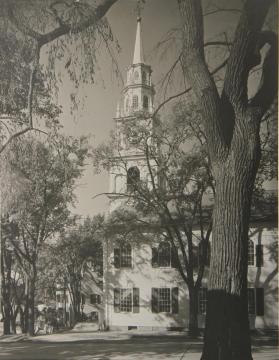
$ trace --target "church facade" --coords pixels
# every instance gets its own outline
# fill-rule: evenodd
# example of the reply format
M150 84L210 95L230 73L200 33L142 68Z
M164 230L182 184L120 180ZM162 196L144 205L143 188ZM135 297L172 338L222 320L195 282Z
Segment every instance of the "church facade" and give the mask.
M144 240L124 245L120 245L111 239L107 240L104 250L104 274L103 297L105 328L110 329L145 329L149 330L172 329L184 329L188 327L189 311L189 299L187 287L173 261L171 248L160 249L160 239L154 235L154 242ZM139 149L133 146L133 140L138 134L133 131L132 123L136 121L153 132L153 125L151 116L154 109L154 97L155 93L152 83L152 71L150 66L145 63L141 35L141 19L138 18L133 62L127 72L126 84L122 92L122 98L114 119L120 150L115 154L116 164L110 170L110 186L109 190L110 208L110 214L123 205L123 194L128 191L131 185L130 178L148 179L145 156ZM277 232L277 225L266 219L255 219L251 225L249 245L248 293L250 322L251 328L278 328L278 305ZM199 294L198 304L199 314L199 326L204 328L207 297L207 281L208 267L205 274ZM125 163L125 169L123 165L123 159Z

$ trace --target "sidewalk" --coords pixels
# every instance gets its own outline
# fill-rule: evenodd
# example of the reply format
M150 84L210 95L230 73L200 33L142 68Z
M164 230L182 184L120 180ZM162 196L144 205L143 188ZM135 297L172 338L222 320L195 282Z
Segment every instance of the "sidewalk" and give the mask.
M81 332L71 331L49 335L41 335L30 338L24 335L0 336L0 360L36 360L39 358L51 360L151 360L200 360L202 348L202 337L195 339L190 339L185 332L171 332L167 331L155 332L133 330L125 332L116 331L106 332ZM253 352L253 360L279 360L278 351L274 335L270 337L257 334L252 334ZM45 357L42 358L42 351Z

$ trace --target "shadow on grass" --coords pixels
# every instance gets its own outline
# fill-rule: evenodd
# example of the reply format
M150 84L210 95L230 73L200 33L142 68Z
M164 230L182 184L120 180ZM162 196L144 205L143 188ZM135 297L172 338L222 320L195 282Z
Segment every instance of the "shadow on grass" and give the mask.
M108 360L116 358L119 359L166 359L179 359L188 347L184 340L166 339L156 340L138 339L108 341L104 340L69 343L39 343L25 342L9 344L0 343L0 359L11 360L58 360L62 359L73 360L87 360L91 359ZM191 351L201 351L201 345L191 346Z
M184 353L187 360L187 353L194 353L199 360L202 348L202 343L201 339L190 339L185 337L173 335L169 337L152 336L141 336L133 335L128 339L121 339L123 340L111 339L107 340L103 339L99 339L71 342L58 342L54 343L46 342L36 342L28 341L13 343L0 343L0 360L84 360L108 360L115 359L119 360L144 359L153 360L151 359L161 360L165 359L172 360L180 359ZM277 337L265 336L252 336L253 352L258 359L260 353L263 360L267 354L267 360L278 360L276 353Z

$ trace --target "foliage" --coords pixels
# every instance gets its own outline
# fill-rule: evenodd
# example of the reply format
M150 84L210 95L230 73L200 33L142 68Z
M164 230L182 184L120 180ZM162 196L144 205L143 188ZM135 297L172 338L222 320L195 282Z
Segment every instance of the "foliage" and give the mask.
M65 231L61 233L57 242L50 247L48 254L51 259L51 270L56 280L56 288L67 286L69 292L75 315L77 321L80 315L81 295L81 285L84 274L88 271L96 284L100 286L100 281L103 271L102 246L103 245L104 233L103 229L104 217L99 214L91 219L88 217L81 222L74 218L72 224Z
M25 284L28 284L28 296L25 308L30 307L33 318L28 318L28 330L32 335L34 331L34 303L38 273L38 264L43 247L47 240L53 238L58 231L62 231L69 221L69 205L74 204L75 198L74 192L76 181L82 174L84 163L89 154L89 148L86 138L75 138L63 136L56 132L46 141L30 134L20 141L16 141L11 144L11 148L2 159L6 166L5 174L1 172L1 178L3 198L6 206L5 210L9 217L9 226L10 232L9 241L17 263L20 267ZM9 187L13 189L13 197L10 196Z
M201 283L208 256L209 239L211 231L211 219L212 203L208 202L208 196L214 194L214 185L209 167L209 161L206 150L206 144L201 125L200 113L193 103L189 108L179 105L174 109L173 119L167 123L163 123L156 119L143 118L141 113L138 118L130 119L117 128L108 145L101 145L94 152L94 163L98 170L102 167L110 171L112 182L115 181L114 190L106 195L118 202L116 208L107 219L107 226L110 231L110 237L118 241L126 241L141 242L145 237L148 241L148 232L152 234L149 238L154 241L154 236L160 240L165 239L170 242L177 255L179 272L189 289L190 295L196 295ZM134 166L138 166L139 175L134 177L129 175ZM197 312L195 318L195 325L190 321L190 327L193 332L197 331ZM136 154L140 160L134 163L129 159ZM123 178L120 184L116 182L119 177ZM195 311L190 307L190 314ZM199 259L197 252L200 248Z

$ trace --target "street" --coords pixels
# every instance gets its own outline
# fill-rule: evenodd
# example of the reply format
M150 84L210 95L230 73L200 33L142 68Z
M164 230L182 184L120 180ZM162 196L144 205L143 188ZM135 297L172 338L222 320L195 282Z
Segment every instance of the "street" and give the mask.
M72 338L67 338L62 334L51 341L49 337L39 337L40 339L6 343L0 341L0 359L12 360L87 360L91 359L106 360L126 360L130 359L141 360L162 360L166 359L175 360L199 360L201 352L201 340L194 341L178 336L163 336L159 337L139 336L132 336L129 338L122 337L104 340L104 338L94 339L73 340ZM253 347L253 356L254 360L279 360L278 351L274 343L257 341Z

